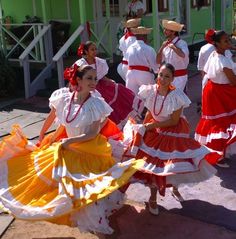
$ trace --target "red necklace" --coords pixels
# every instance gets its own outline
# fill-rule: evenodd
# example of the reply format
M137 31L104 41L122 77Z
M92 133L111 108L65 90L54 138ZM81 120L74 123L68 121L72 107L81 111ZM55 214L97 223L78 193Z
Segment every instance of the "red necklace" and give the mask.
M155 108L158 94L158 89L156 85L156 94L153 107L153 113L155 116L159 116L163 108L164 104L165 101L168 94L170 90L169 89L166 95L165 95L161 105L160 109L158 113L155 112Z
M74 101L75 91L72 95L71 100L70 98L69 108L66 118L66 123L68 123L68 124L72 122L78 115L82 107L86 101L90 98L90 93L82 103L76 113L72 118L72 119L69 120L69 116L71 112L72 102Z

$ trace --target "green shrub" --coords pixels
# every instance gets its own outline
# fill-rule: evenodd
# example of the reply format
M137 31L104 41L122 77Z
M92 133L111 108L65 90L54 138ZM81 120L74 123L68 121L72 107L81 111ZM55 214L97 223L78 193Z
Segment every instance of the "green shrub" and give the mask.
M3 52L3 51L0 50L0 97L4 97L13 95L16 91L16 74L14 70L10 65L9 61L6 58Z

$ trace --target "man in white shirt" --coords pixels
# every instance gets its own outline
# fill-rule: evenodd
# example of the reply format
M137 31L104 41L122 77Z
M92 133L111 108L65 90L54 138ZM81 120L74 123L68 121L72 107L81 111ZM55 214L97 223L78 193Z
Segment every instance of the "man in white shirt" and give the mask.
M150 46L145 43L147 39L147 35L151 32L152 28L139 27L137 28L131 28L131 32L136 35L137 40L131 45L129 47L126 52L126 58L128 62L128 69L126 77L126 87L133 91L137 95L140 86L144 85L153 84L155 83L154 78L155 78L154 73L156 73L158 69L158 66L156 62L156 53L154 49Z
M139 26L141 21L141 18L137 18L135 19L131 19L127 20L129 21L123 22L124 27L126 28L125 33L119 41L119 48L122 52L123 58L120 64L118 65L117 70L117 71L124 81L126 81L126 76L128 69L128 62L126 58L125 57L126 52L129 46L133 44L136 40L136 36L131 32L130 28L135 28Z
M184 90L185 87L187 82L188 77L187 72L187 67L189 63L189 52L187 43L179 37L179 33L183 28L185 26L174 21L164 20L163 19L162 23L164 30L164 34L167 40L163 43L157 54L156 58L157 64L160 64L164 62L169 63L173 65L175 69L175 77L173 83L174 86L179 89Z

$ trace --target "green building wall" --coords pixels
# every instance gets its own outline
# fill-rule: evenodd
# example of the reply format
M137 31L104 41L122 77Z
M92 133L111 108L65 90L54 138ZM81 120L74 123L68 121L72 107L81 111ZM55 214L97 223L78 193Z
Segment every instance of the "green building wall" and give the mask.
M190 29L188 33L182 36L191 45L194 39L195 42L202 40L205 29L211 28L211 17L211 6L207 7L204 7L199 10L190 6ZM37 16L46 22L52 19L67 19L67 8L65 0L35 0ZM33 9L32 0L2 0L2 7L4 11L4 16L10 15L13 19L14 23L21 23L25 20L25 16L28 15L33 16ZM70 0L71 27L70 30L71 34L80 24L80 5L79 0ZM233 29L233 6L229 5L228 7L224 9L225 19L225 30L229 33L231 33ZM221 29L221 0L215 0L215 12L213 17L215 17L215 26L212 26L217 29ZM85 0L86 8L86 19L89 21L94 21L93 17L93 0ZM173 16L169 16L169 12L165 13L160 13L159 16L161 18L170 18L178 15L177 12L177 1L173 1L175 5L174 4L174 9ZM151 13L150 15L143 17L143 24L146 26L153 27L153 18ZM164 39L161 28L160 29L160 37L157 39ZM79 40L72 45L77 47ZM153 36L150 37L151 43L153 40ZM193 40L194 34L196 35ZM201 34L196 34L197 33L203 33Z

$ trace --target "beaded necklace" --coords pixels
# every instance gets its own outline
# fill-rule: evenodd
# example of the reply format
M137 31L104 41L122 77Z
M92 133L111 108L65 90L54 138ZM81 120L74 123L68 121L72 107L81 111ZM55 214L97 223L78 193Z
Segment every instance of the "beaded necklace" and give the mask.
M161 105L160 109L158 113L155 112L155 108L158 94L158 88L156 85L156 92L153 108L153 113L155 116L159 116L161 112L163 109L164 103L168 94L170 91L170 89L168 89L168 91L166 95L165 95Z
M89 94L86 98L82 103L76 113L72 118L73 119L69 119L70 113L71 113L72 103L74 101L75 93L75 91L72 95L71 100L70 98L69 108L66 118L66 123L68 123L68 124L75 120L75 119L78 115L81 109L85 102L89 99L91 95Z

